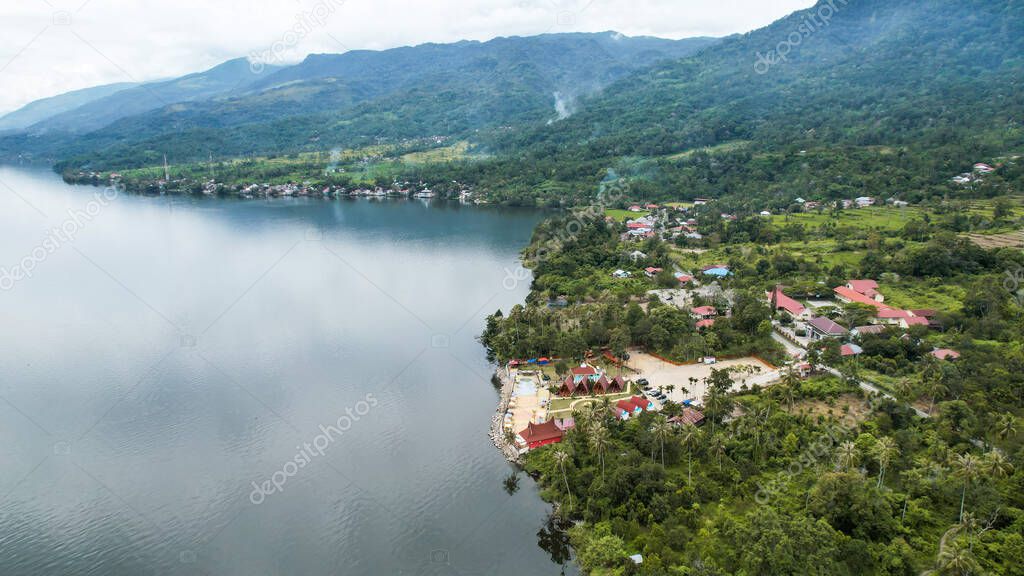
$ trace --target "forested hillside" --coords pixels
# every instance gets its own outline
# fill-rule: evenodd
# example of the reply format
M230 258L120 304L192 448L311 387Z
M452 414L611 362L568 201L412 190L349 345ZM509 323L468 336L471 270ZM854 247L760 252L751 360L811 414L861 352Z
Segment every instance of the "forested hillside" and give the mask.
M438 45L433 44L375 52L355 51L337 55L312 55L302 63L279 70L238 60L220 66L231 75L207 73L157 85L147 85L106 98L33 126L27 133L0 140L0 153L10 156L31 154L51 159L63 168L120 169L158 164L165 154L175 162L253 155L325 150L432 136L465 136L515 125L541 124L571 113L580 97L595 92L640 67L690 54L716 41L701 38L676 41L651 38L630 38L612 32L600 34L562 34ZM178 93L185 86L194 88L188 95Z

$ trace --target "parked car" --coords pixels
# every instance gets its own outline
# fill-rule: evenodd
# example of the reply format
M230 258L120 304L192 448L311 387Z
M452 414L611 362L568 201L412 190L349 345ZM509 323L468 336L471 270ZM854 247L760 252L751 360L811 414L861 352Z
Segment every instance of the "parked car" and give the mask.
M637 383L645 388L649 386L649 381L646 379L642 378L637 380Z

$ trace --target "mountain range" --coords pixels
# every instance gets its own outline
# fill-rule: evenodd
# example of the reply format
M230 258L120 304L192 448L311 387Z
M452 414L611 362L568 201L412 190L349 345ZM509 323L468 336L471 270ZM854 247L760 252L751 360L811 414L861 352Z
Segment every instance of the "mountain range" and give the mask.
M994 161L1024 153L1024 2L968 0L825 0L758 30L721 39L699 38L679 41L626 37L618 33L549 35L310 56L298 64L251 74L245 61L227 62L227 81L171 80L161 107L146 98L155 85L133 87L44 119L18 133L0 138L0 156L45 159L64 171L118 169L158 165L165 153L174 162L328 150L438 136L465 140L489 159L433 169L445 178L478 185L500 196L526 199L586 197L612 173L646 196L731 195L781 203L795 193L810 197L888 194L916 198L960 192L949 185L950 177L979 161ZM119 98L130 102L115 108L129 112L118 118L103 117Z
M579 97L597 92L610 83L654 62L686 56L718 41L707 37L674 41L647 37L633 38L610 32L598 34L560 34L415 46L384 50L311 55L300 63L288 67L252 66L244 59L233 60L205 72L163 82L134 86L87 102L34 123L0 142L0 149L11 154L31 154L52 161L71 159L84 165L128 167L146 165L166 153L180 162L212 155L219 157L364 143L376 139L461 134L513 124L520 125L568 115ZM10 116L25 116L24 109Z

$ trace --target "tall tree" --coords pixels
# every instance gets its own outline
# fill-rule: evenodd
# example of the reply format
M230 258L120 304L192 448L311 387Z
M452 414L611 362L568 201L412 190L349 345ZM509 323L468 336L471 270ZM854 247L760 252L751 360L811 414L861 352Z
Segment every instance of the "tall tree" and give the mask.
M953 460L954 473L956 477L962 480L963 484L960 511L958 522L963 522L966 493L970 483L978 479L982 473L982 468L981 463L976 457L969 453L965 453L956 455Z
M879 474L877 483L877 487L881 488L887 468L891 463L893 459L899 455L900 451L894 440L890 437L886 436L879 439L874 448L874 455L876 460L879 465Z

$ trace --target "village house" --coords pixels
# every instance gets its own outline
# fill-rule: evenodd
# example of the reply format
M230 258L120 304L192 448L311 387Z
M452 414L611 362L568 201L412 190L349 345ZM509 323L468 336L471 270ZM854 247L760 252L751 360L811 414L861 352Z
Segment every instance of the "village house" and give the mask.
M691 308L690 315L695 319L701 320L714 318L719 314L715 307L711 306L700 306L700 307Z
M973 167L974 171L981 174L988 174L993 172L996 170L992 166L985 163L976 163Z
M667 423L677 426L688 425L695 426L699 426L703 424L705 420L704 414L697 410L691 407L684 407L680 415L669 418Z
M884 297L878 290L879 286L876 281L868 279L864 279L860 280L849 280L846 286L849 289L859 293L878 302L884 302Z
M863 353L863 348L856 344L849 343L841 346L840 351L841 356L846 357L854 356L859 355Z
M593 386L591 390L593 394L615 394L624 392L627 386L626 382L621 375L610 380L604 375L602 375Z
M774 290L767 293L769 305L776 311L781 310L785 312L794 319L798 319L806 317L808 313L807 309L800 303L784 293L782 286L777 286Z
M851 288L847 285L834 288L834 292L837 300L843 303L850 304L855 303L869 306L873 306L880 309L889 309L883 303Z
M645 275L650 278L653 278L663 271L663 268L657 267L647 267L645 270Z
M856 337L861 337L869 335L876 335L884 333L887 328L886 326L878 324L870 324L872 325L858 326L851 330L851 334Z
M520 450L531 450L548 445L561 442L563 437L563 431L554 420L539 424L531 423L523 430L518 433L517 443L520 447Z
M641 396L634 396L630 398L630 402L645 412L654 410L654 404L650 400L645 397Z
M617 402L615 406L616 410L615 411L617 416L621 419L625 420L630 417L637 416L642 413L643 409L629 400L624 399Z
M814 318L807 322L807 326L809 331L809 337L813 340L820 340L830 338L837 338L846 336L848 332L846 329L828 318L819 316Z
M703 331L704 330L713 327L715 323L714 317L709 319L705 319L699 320L695 323L695 327L699 330Z

